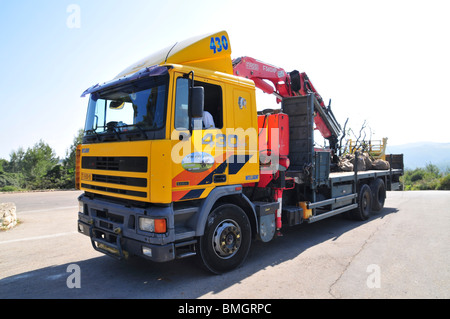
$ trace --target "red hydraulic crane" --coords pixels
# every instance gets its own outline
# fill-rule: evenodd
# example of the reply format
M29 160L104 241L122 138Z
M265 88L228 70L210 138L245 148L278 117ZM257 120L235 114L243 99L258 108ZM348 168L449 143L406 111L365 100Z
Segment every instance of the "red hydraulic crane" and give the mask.
M307 75L296 70L291 72L287 72L283 69L263 62L250 57L241 57L233 60L233 69L235 75L244 77L253 80L256 86L264 92L270 94L274 94L277 98L278 103L285 97L314 94L319 105L316 105L316 115L314 119L316 128L320 131L323 137L329 140L331 150L335 151L337 146L338 139L341 128L337 122L329 106L325 106L322 98L312 84ZM265 81L270 81L273 85Z
M336 154L339 134L341 129L329 107L325 106L322 98L312 84L307 75L296 70L288 73L283 69L260 61L250 57L241 57L233 60L233 71L235 75L251 79L259 89L266 93L276 95L278 104L284 97L303 96L314 94L315 98L315 111L314 122L316 127L321 133L323 137L329 140L331 155ZM274 200L279 202L280 206L276 214L276 226L277 230L281 229L282 222L281 217L281 204L284 190L292 189L294 182L291 178L285 176L285 171L290 167L289 152L289 141L288 116L282 112L277 114L265 114L258 117L261 172L260 181L254 186L262 188L272 185L274 192ZM277 135L273 141L270 134ZM267 82L271 82L273 86Z

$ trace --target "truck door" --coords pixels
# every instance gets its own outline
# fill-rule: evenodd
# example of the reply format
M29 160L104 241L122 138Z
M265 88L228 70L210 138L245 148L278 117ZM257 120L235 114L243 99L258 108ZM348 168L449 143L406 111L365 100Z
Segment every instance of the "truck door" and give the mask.
M258 140L256 108L254 101L254 97L249 90L245 90L235 86L232 91L232 99L229 104L227 111L233 114L231 128L227 130L227 137L229 141L228 145L228 152L232 154L228 157L229 175L230 183L235 184L254 182L258 181L259 177L258 144Z
M172 185L172 197L173 201L193 199L206 197L215 186L227 184L226 141L226 137L223 131L223 91L220 83L201 78L196 76L194 85L204 87L205 97L204 118L196 123L189 116L189 94L190 80L181 74L174 77L175 85L175 91L173 112L172 151L173 172Z

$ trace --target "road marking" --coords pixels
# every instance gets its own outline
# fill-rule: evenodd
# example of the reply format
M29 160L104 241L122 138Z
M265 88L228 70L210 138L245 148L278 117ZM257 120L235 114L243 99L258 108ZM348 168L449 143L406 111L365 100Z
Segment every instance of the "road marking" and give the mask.
M56 274L47 276L46 279L49 280L56 280L62 277L64 277L68 275L65 273L59 273L61 274Z
M45 239L59 237L69 235L76 234L79 232L77 231L73 231L71 232L59 233L50 235L46 235L33 237L23 238L11 240L4 241L0 241L0 245L2 244L6 244L24 241L31 241Z
M66 206L64 207L58 207L42 209L37 210L33 210L23 211L17 210L17 214L31 213L35 213L51 211L57 210L72 209L78 209L78 206Z

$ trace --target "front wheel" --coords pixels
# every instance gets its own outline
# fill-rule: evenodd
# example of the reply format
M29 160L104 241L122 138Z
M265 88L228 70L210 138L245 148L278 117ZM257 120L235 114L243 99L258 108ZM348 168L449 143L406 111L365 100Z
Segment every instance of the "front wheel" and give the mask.
M251 228L249 220L244 211L238 206L231 204L224 204L213 210L208 217L204 234L200 239L197 246L198 254L203 265L206 269L215 274L220 274L236 268L242 264L248 255L251 243Z

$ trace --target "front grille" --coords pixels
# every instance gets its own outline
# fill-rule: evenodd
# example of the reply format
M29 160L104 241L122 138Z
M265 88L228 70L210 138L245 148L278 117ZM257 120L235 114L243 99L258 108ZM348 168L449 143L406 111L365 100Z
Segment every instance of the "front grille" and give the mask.
M148 157L128 157L124 156L120 157L104 156L84 156L81 160L81 169L95 170L98 172L92 173L83 173L81 179L82 182L81 187L89 190L110 193L111 196L118 195L122 195L143 198L147 197L148 180L144 177L114 176L118 173L123 173L119 175L125 175L130 172L137 173L144 173L148 172ZM130 187L138 187L144 191L123 189ZM91 184L102 183L102 185L93 185Z
M92 181L106 183L124 185L140 187L147 187L147 179L143 178L135 178L129 177L113 176L101 175L93 174L92 177Z
M96 216L105 220L110 221L116 223L123 224L124 222L124 218L123 216L111 213L106 210L99 210L95 209L94 211Z
M144 192L130 190L120 189L108 187L92 185L83 183L81 186L83 188L100 191L117 194L124 195L139 197L146 198L148 193Z
M104 170L115 171L136 172L140 172L144 173L147 172L148 161L147 157L96 157L84 156L82 159L82 165L81 165L83 169Z

